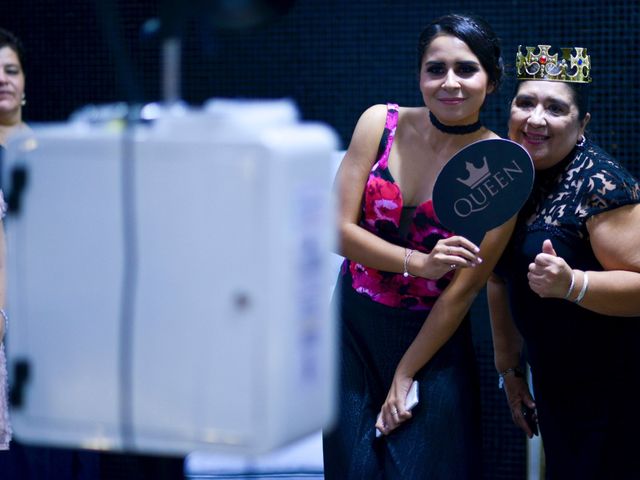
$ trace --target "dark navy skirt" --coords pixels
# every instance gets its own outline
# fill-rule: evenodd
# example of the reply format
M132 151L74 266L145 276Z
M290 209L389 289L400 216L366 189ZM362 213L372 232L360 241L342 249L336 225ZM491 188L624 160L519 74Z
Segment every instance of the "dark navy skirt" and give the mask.
M352 289L350 276L346 275L339 281L333 304L339 310L341 323L339 413L333 429L324 434L324 467L326 479L411 479L448 480L481 478L481 452L479 384L471 336L470 322L467 317L453 336L415 376L419 383L419 403L413 411L413 417L386 437L376 438L374 424L390 387L396 367L424 323L427 313L394 308L377 303Z

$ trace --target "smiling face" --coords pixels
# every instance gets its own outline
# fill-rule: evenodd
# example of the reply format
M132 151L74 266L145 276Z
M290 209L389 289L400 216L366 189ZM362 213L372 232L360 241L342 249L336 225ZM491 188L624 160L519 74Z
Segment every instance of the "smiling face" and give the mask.
M548 81L525 81L520 84L516 95L511 104L509 124L509 138L522 145L531 154L536 170L544 170L555 165L568 155L583 134L590 117L588 112L581 121L572 90L569 86L562 82Z
M0 49L0 119L12 121L20 118L21 104L24 92L25 80L24 74L18 57L16 53L12 48L5 46Z
M488 76L477 57L471 50L465 42L454 36L444 34L435 37L426 50L423 58L420 76L420 87L425 104L441 122L447 125L464 125L473 123L478 120L480 109L484 102L486 96L493 88L489 85Z

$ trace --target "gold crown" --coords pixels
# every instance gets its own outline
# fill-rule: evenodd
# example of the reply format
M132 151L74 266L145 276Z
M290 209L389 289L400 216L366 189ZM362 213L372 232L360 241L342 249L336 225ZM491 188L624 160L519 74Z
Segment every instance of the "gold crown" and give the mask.
M547 80L578 83L589 83L593 80L590 76L590 58L585 47L561 48L562 58L558 61L558 52L552 55L549 53L550 45L539 45L535 47L526 46L526 56L521 53L522 45L519 45L516 57L517 80ZM575 56L571 53L575 50Z

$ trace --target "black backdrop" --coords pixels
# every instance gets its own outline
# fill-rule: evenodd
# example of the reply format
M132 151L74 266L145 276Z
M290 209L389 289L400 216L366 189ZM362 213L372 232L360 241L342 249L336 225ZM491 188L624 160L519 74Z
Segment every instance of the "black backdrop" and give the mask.
M452 9L479 14L489 21L502 39L506 63L512 67L517 44L586 45L592 57L593 72L591 136L633 170L638 169L636 112L640 98L637 92L639 65L632 51L640 39L640 6L638 2L581 0L472 0L463 1L297 0L288 11L259 26L242 30L223 31L212 28L211 16L193 14L185 21L182 78L184 100L195 105L215 96L262 98L289 97L296 100L305 119L323 120L337 129L346 147L357 116L370 104L394 101L404 105L419 105L415 56L417 36L427 21ZM4 0L0 24L21 36L28 50L26 119L30 121L64 120L74 110L88 103L105 103L130 98L135 90L142 101L160 100L160 42L157 35L146 33L160 15L160 0ZM483 116L488 126L504 135L508 100L514 84L508 80L499 93L489 100Z
M479 14L489 21L501 38L507 66L512 67L517 44L534 45L586 46L592 58L592 95L590 136L637 174L640 169L638 150L639 64L633 51L640 42L640 3L623 0L535 0L387 1L379 0L298 0L286 12L259 26L237 30L214 29L215 18L201 14L188 16L183 27L182 98L195 106L212 97L278 98L287 97L295 99L304 119L325 121L337 130L346 149L353 126L361 112L371 104L392 101L408 106L421 104L417 83L416 39L428 20L452 10ZM27 46L27 104L23 113L28 122L65 120L71 112L89 103L99 104L129 99L153 101L161 98L160 61L160 39L152 19L160 17L160 0L4 0L0 25L15 32ZM524 478L524 440L511 424L502 392L497 391L484 299L480 297L473 310L475 339L482 378L483 419L485 444L486 479ZM504 135L513 78L508 78L500 91L489 98L482 117L487 126Z

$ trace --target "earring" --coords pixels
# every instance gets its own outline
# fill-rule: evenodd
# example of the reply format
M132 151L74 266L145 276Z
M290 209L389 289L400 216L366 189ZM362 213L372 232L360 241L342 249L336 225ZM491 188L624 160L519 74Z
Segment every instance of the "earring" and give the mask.
M585 144L586 140L585 136L583 135L581 135L576 143L576 146L581 147Z
M26 95L23 93L21 101L21 106L25 106L27 102L26 99Z

